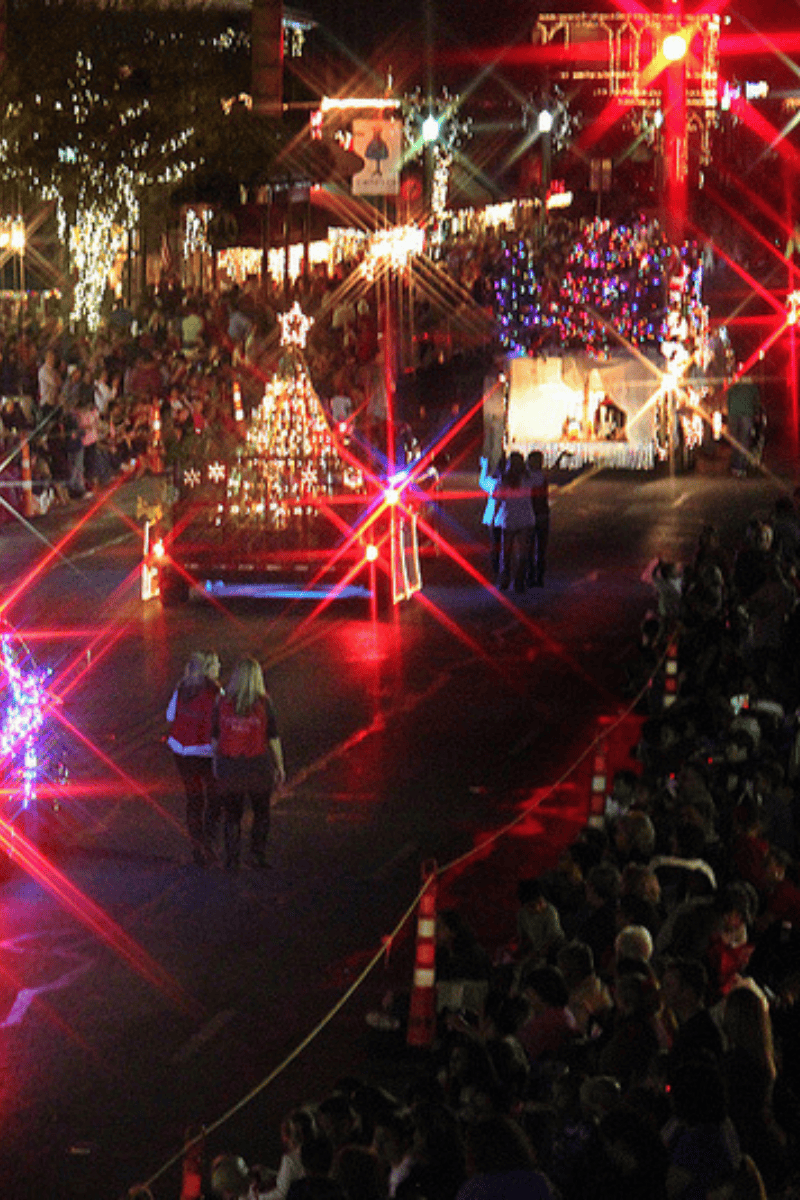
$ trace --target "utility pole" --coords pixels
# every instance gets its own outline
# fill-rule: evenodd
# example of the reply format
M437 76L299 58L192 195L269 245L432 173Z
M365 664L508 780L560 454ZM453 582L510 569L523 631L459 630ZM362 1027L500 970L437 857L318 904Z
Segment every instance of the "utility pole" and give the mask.
M251 57L251 89L254 112L263 115L281 115L283 108L283 9L282 0L253 0L251 35L252 46Z

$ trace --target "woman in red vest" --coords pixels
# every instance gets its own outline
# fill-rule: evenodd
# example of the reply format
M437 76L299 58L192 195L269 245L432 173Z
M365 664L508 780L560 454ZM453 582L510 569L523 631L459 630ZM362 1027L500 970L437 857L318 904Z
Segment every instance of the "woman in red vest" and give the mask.
M168 743L172 750L177 768L185 787L187 804L187 826L192 845L193 860L198 865L203 866L213 859L215 839L221 813L221 803L213 770L213 733L215 709L222 690L218 682L220 663L216 653L198 651L191 655L185 667L183 675L170 700L166 715L171 727Z
M283 782L285 777L282 748L274 711L266 689L262 670L256 659L248 656L235 667L226 693L217 706L215 733L215 770L219 787L223 795L226 868L235 872L240 865L241 825L246 795L250 797L253 814L251 849L253 865L268 867L265 851L270 819L270 798L274 786Z

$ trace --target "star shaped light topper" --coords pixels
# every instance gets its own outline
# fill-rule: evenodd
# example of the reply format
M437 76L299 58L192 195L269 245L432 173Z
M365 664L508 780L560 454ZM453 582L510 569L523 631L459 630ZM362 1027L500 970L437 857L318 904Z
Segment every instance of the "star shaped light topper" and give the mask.
M282 345L292 345L302 349L306 344L308 332L313 323L312 319L304 314L296 300L292 308L278 317L281 325L282 335Z

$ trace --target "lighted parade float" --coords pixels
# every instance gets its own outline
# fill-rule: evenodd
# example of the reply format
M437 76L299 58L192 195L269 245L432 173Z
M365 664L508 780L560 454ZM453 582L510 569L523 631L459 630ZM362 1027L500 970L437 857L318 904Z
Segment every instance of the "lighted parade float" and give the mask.
M159 593L165 606L187 602L193 587L210 594L238 594L321 601L348 598L366 599L374 612L406 598L421 586L417 548L416 520L395 489L370 474L333 429L314 390L302 352L311 322L296 304L281 317L282 337L280 366L267 383L260 403L248 416L243 411L238 387L233 387L237 435L226 444L218 441L214 456L185 463L179 469L165 529L159 529L160 512L146 513L142 593L144 599Z
M671 247L653 220L620 227L599 219L586 223L572 244L555 288L537 278L522 244L509 239L495 284L500 338L507 357L501 383L486 393L484 404L484 454L495 464L503 451L543 451L547 466L568 455L571 469L587 466L641 470L653 469L660 462L686 466L713 418L706 379L715 351L709 335L708 312L702 301L702 264L696 244Z

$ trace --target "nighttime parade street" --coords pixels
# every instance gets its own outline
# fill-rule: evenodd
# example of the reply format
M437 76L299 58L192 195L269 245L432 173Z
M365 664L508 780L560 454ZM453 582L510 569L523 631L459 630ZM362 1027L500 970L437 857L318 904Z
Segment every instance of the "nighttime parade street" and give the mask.
M0 0L0 1200L800 1200L800 117L798 0L602 0L598 6L477 5L474 0L221 0Z
M7 866L1 884L3 1173L8 1195L110 1196L161 1171L193 1126L210 1127L268 1079L343 996L415 899L424 860L446 864L519 815L586 750L601 718L619 715L629 703L640 621L656 598L646 575L657 557L687 561L704 521L717 521L725 543L735 548L751 515L767 514L786 483L777 477L731 479L724 449L691 476L612 475L578 477L553 495L551 562L545 587L513 599L481 585L448 553L423 558L424 590L381 623L342 600L309 621L309 608L257 599L192 600L179 610L140 600L141 525L134 517L158 486L148 477L36 522L36 533L8 524L2 533L8 618L26 635L38 665L51 668L61 704L46 722L55 728L71 773L57 814L42 831L44 859L30 870ZM199 868L192 863L178 778L164 740L166 703L191 649L216 648L226 677L240 653L254 652L264 664L284 746L288 783L273 799L268 871ZM302 1054L208 1137L208 1151L231 1150L277 1162L279 1121L298 1101L322 1098L340 1075L356 1075L393 1087L403 1079L403 1055L388 1052L364 1021L389 987L410 987L412 927L406 924L394 947ZM442 879L443 899L457 904L490 947L513 937L516 880L544 870L585 821L589 797L586 769L572 776L513 832ZM443 480L440 522L456 555L485 574L488 554L474 472ZM155 1195L177 1195L180 1162L153 1184ZM55 557L44 541L58 544L85 515L85 523Z

